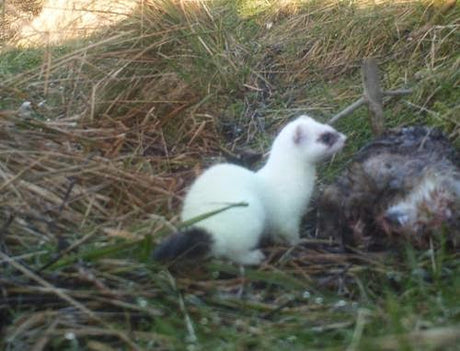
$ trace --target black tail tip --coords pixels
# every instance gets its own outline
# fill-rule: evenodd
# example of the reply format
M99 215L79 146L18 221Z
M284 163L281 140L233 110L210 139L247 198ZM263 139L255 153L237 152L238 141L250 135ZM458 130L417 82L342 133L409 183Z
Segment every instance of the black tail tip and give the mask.
M153 258L158 261L163 262L186 259L194 259L203 258L211 251L212 239L211 235L203 229L199 228L192 228L175 233L170 236L157 246L153 252Z

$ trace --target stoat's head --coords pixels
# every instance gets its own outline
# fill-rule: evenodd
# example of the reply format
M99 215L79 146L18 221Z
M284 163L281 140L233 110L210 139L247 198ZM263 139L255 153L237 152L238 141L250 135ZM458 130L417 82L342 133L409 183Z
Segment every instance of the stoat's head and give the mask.
M320 123L308 116L302 115L284 127L276 139L274 143L272 152L278 152L289 153L300 160L310 163L315 163L334 154L342 149L346 139L345 135L337 131L329 125Z

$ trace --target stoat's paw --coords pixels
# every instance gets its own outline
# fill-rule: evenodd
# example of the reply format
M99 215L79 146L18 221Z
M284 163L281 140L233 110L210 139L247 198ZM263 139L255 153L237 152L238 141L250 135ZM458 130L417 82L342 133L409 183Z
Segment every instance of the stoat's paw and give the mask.
M297 245L300 241L300 237L298 235L294 237L288 237L287 239L287 243L288 241L289 245L293 246Z
M290 234L286 234L282 237L284 241L288 243L289 245L293 246L297 245L300 241L300 236L298 232L299 231L292 231L288 233Z
M244 265L258 265L265 259L265 255L263 254L261 250L252 250L254 251L249 251L239 254L239 255L232 258L234 262Z
M273 236L271 238L275 243L280 244L286 244L286 243L292 246L293 246L297 245L300 241L300 236L298 232L299 231L293 230L283 232Z

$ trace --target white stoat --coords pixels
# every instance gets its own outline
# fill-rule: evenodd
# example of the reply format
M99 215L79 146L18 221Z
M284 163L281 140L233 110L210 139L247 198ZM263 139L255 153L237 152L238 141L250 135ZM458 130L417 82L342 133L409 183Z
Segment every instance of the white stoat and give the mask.
M233 164L219 164L210 168L197 178L186 195L181 216L183 222L207 213L224 208L230 204L245 202L249 206L243 207L234 207L207 218L195 224L191 228L170 236L154 250L154 258L161 261L184 257L207 255L226 258L243 265L257 265L264 259L264 255L258 247L263 234L295 245L299 240L299 227L301 219L306 210L313 190L316 173L316 164L321 160L341 150L347 138L328 125L322 124L303 114L285 126L276 137L266 164L257 173Z

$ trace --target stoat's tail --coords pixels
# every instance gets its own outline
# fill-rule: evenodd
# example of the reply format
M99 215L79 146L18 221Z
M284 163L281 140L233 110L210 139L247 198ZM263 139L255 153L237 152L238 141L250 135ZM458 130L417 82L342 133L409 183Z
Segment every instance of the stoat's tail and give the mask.
M203 258L211 251L212 239L211 235L203 229L199 228L192 228L175 233L167 238L154 249L153 258L158 261L168 261L186 259Z

